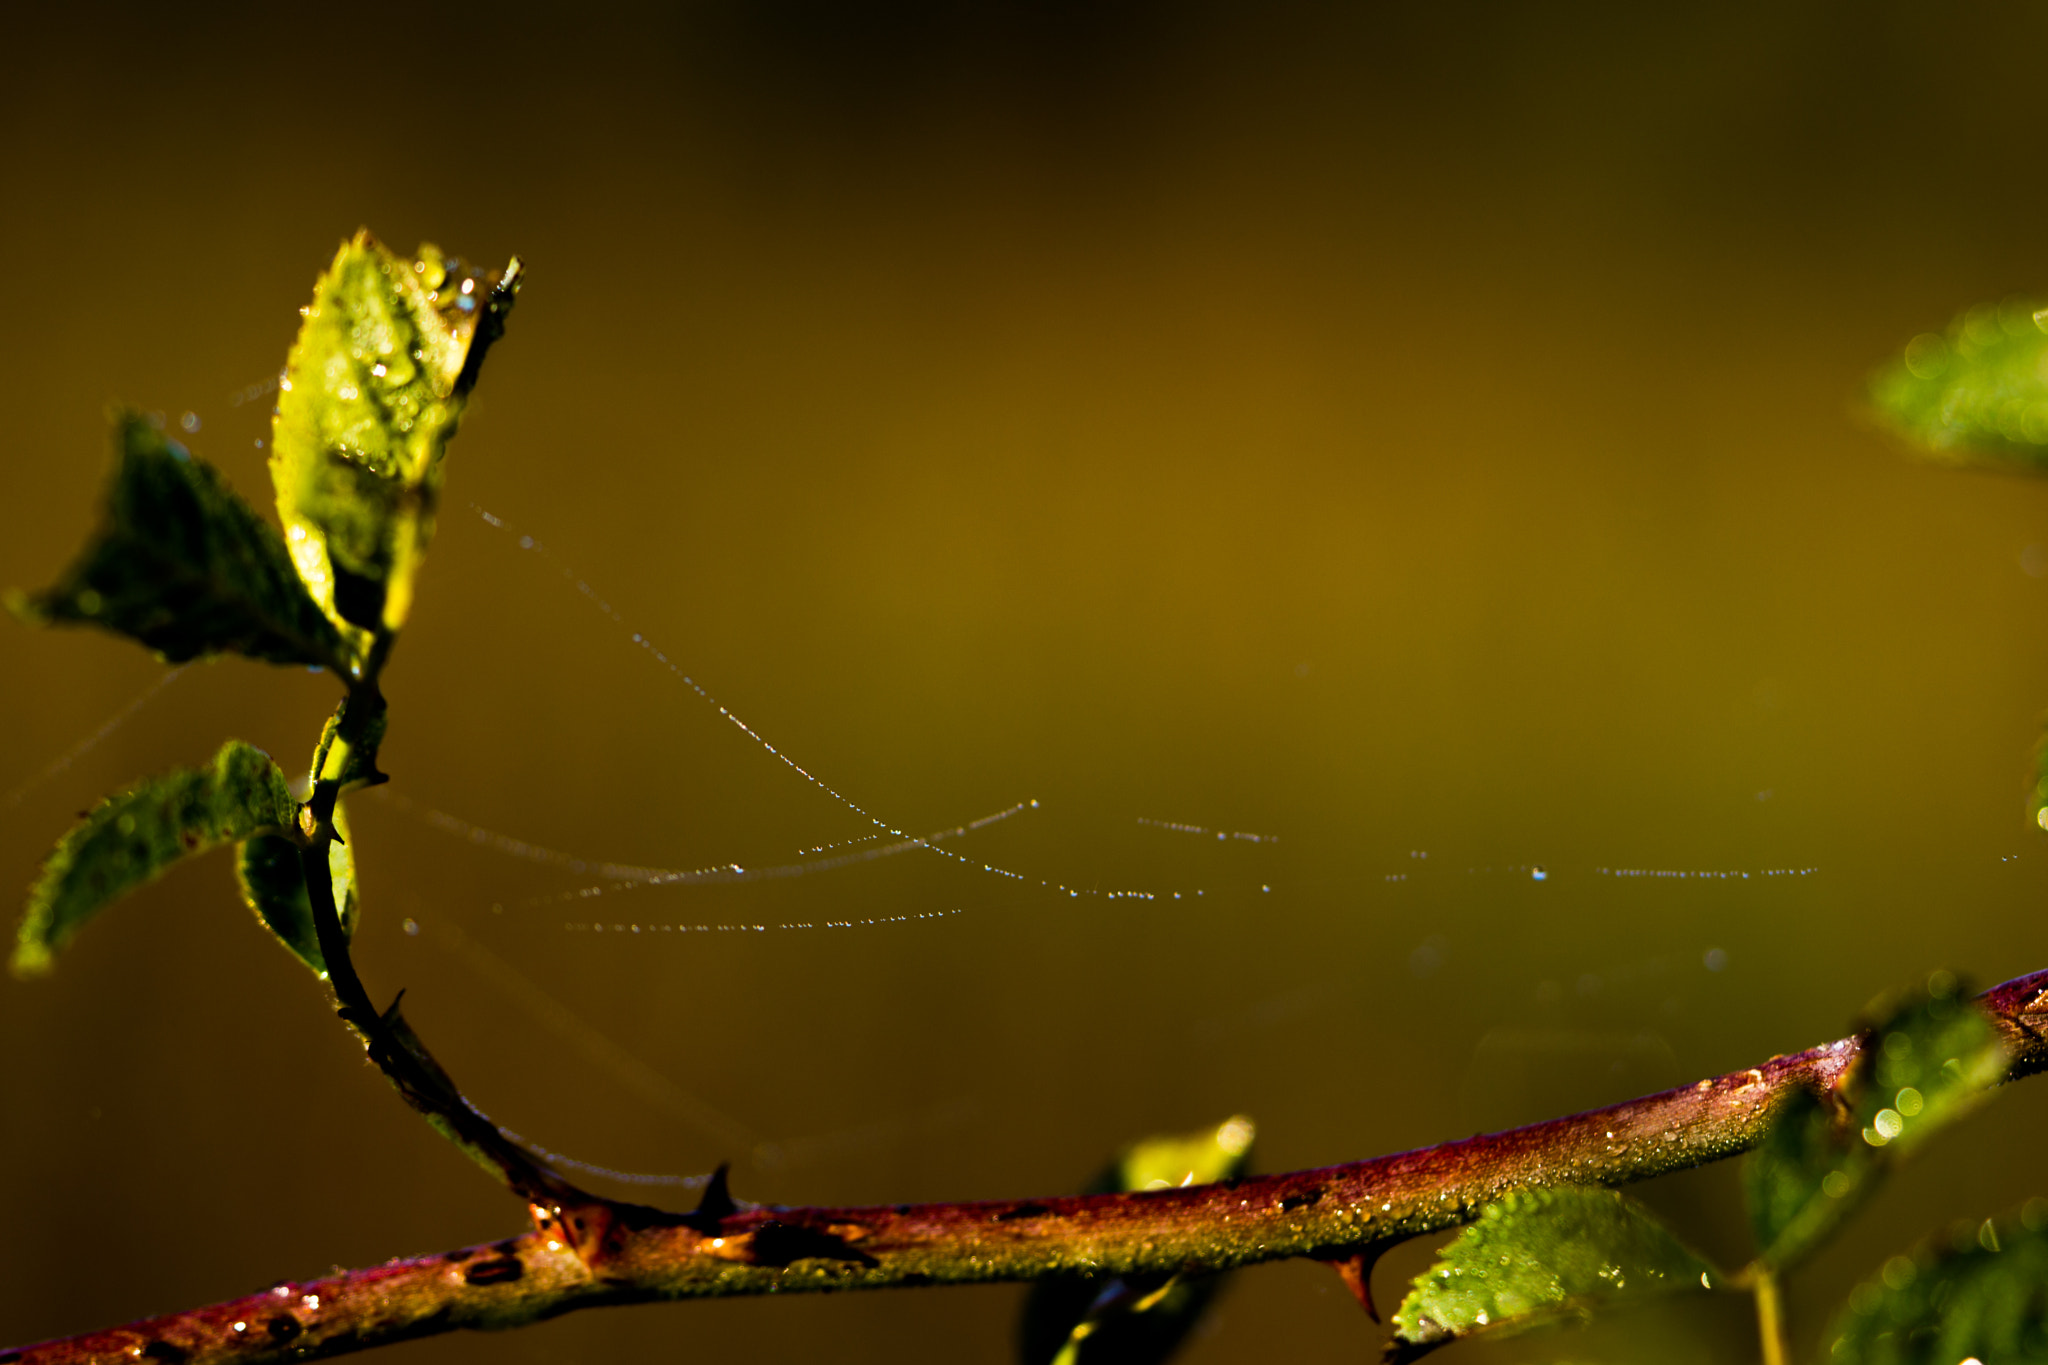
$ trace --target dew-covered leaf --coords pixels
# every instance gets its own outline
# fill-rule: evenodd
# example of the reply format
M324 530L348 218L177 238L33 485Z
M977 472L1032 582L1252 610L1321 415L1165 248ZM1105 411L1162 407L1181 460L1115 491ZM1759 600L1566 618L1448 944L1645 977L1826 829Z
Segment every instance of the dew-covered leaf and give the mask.
M1096 1276L1035 1282L1019 1320L1018 1352L1023 1365L1155 1365L1168 1359L1193 1330L1221 1287L1221 1276L1193 1278L1158 1276ZM1087 1193L1154 1190L1222 1181L1243 1175L1249 1161L1254 1131L1251 1121L1239 1115L1215 1127L1184 1135L1155 1137L1130 1145L1088 1185Z
M173 663L225 651L272 662L319 666L347 675L350 649L305 589L277 530L255 513L210 465L192 455L141 414L125 411L114 418L115 460L102 523L62 580L41 594L10 594L9 606L32 623L92 624L136 639Z
M1854 1290L1830 1332L1830 1360L1841 1365L1950 1365L1971 1360L1999 1363L2048 1362L2048 1200L2030 1200L2016 1218L1959 1225L1949 1237L1887 1260L1875 1277Z
M238 850L237 877L244 899L259 921L295 956L324 981L328 973L314 923L298 843L282 834L259 833L243 841ZM339 803L334 810L334 826L340 837L329 843L328 860L332 885L344 934L352 938L358 915L355 873L348 824Z
M291 828L297 811L283 774L265 753L241 741L229 741L205 769L182 769L146 780L103 801L59 842L31 889L11 965L18 975L47 972L56 954L90 918L117 899L158 876L175 863L222 844L244 839L261 830Z
M1827 1100L1801 1090L1783 1105L1766 1137L1745 1163L1745 1179L1753 1227L1764 1264L1782 1270L1820 1245L1874 1189L1889 1167L1973 1106L2006 1070L2003 1046L1992 1024L1968 999L1952 975L1937 972L1926 992L1886 1005L1867 1034L1862 1055L1845 1083Z
M270 463L291 555L315 600L360 647L369 632L397 630L408 615L414 576L431 535L445 447L452 438L486 350L501 332L518 287L520 268L516 259L502 272L476 272L425 244L414 261L393 254L365 231L343 245L318 283L280 384Z
M2048 326L2048 313L2037 299L2010 298L2000 303L1979 305L1958 316L1944 333L1915 336L1899 357L1873 380L1873 397L1880 414L1902 433L1936 457L1962 463L1983 463L2038 472L2048 470Z
M1638 1204L1613 1191L1579 1186L1516 1191L1489 1205L1441 1251L1432 1269L1417 1278L1392 1319L1395 1330L1384 1351L1386 1361L1409 1361L1454 1340L1481 1333L1502 1334L1588 1313L1595 1305L1648 1295L1708 1289L1716 1284L1716 1271Z

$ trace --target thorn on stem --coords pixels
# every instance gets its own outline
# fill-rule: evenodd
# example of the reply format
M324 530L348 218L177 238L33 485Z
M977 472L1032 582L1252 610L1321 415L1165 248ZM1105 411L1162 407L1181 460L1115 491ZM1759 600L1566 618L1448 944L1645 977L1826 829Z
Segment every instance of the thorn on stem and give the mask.
M1338 1275L1373 1322L1379 1323L1381 1319L1372 1298L1370 1281L1371 1271L1379 1256L1379 1248L1375 1247L1355 1253L1345 1258L1325 1261Z
M686 1224L709 1236L725 1218L739 1211L739 1206L730 1193L728 1181L730 1162L719 1165L709 1178L696 1209L684 1219Z

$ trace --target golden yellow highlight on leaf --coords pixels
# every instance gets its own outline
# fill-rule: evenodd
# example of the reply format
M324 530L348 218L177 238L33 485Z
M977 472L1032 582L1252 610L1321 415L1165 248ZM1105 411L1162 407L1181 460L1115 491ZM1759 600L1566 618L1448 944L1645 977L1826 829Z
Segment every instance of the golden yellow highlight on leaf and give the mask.
M271 469L291 560L319 605L364 653L371 636L398 631L409 614L414 576L432 535L446 444L454 436L482 355L500 331L517 289L520 268L516 259L502 272L477 272L423 244L417 259L400 258L364 230L343 245L319 282L288 360L273 423Z

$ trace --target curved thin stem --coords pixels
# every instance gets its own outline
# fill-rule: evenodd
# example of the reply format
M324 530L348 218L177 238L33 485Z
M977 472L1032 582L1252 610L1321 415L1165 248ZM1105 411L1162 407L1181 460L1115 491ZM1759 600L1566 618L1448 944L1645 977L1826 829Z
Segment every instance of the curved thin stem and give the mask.
M353 686L328 726L316 753L313 789L303 811L301 864L316 932L337 1014L363 1042L368 1055L407 1102L467 1155L528 1201L540 1223L561 1222L568 1212L606 1204L579 1189L508 1138L490 1120L474 1108L404 1020L397 1002L378 1010L353 964L349 940L334 895L329 854L337 835L332 816L343 789L384 781L374 762L384 723L385 703L373 675ZM575 1245L584 1240L574 1226L564 1226L558 1235Z

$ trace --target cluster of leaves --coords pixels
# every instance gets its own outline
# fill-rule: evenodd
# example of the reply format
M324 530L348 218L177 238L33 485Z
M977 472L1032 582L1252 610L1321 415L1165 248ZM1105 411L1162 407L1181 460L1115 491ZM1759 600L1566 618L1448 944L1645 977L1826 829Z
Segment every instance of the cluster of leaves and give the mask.
M2006 1073L2000 1035L1949 973L1937 972L1923 989L1873 1005L1856 1061L1827 1093L1795 1092L1780 1104L1743 1174L1757 1252L1747 1266L1726 1271L1692 1248L1641 1203L1610 1189L1565 1184L1517 1190L1483 1208L1412 1284L1393 1315L1384 1359L1406 1363L1454 1342L1585 1320L1597 1311L1649 1299L1749 1291L1773 1305L1762 1314L1772 1334L1780 1277L1809 1259L1881 1185L1886 1174L1944 1127L1971 1111ZM1830 1360L1848 1365L1953 1365L1972 1356L1989 1361L2048 1359L2048 1200L2036 1200L2008 1220L1967 1225L1947 1244L1896 1256L1852 1295L1830 1337ZM1186 1339L1222 1279L1162 1275L1051 1280L1034 1285L1019 1325L1021 1365L1159 1365ZM1239 1117L1215 1129L1140 1143L1126 1150L1088 1187L1090 1192L1144 1189L1233 1178L1249 1161L1251 1124ZM1767 1359L1783 1360L1781 1341L1766 1344Z
M302 801L324 775L339 789L375 780L374 752L382 715L375 677L405 616L432 527L443 458L488 345L499 335L517 289L519 264L495 273L471 271L426 245L415 259L400 258L364 232L342 246L318 286L280 382L269 461L283 532L238 497L218 471L168 436L157 419L125 409L113 415L114 457L102 523L74 564L45 592L7 596L15 613L36 624L88 624L130 637L172 662L225 654L329 670L344 683L362 718L351 733L330 721L307 783L296 790L266 753L235 740L207 766L161 774L105 799L59 842L32 887L11 964L18 975L43 973L83 925L113 902L183 860L224 844L236 844L239 885L260 922L319 976L327 977L303 857L325 819L339 837L325 838L328 891L346 936L356 918L354 863L337 807L311 813Z
M1560 1319L1585 1317L1596 1306L1650 1296L1751 1289L1775 1299L1777 1278L1806 1259L1873 1193L1886 1173L1937 1131L1970 1110L2004 1074L2005 1057L1994 1026L1962 996L1952 975L1938 972L1925 992L1884 1005L1864 1033L1861 1055L1841 1084L1825 1095L1800 1091L1779 1107L1765 1140L1746 1162L1745 1185L1758 1252L1750 1265L1730 1274L1688 1247L1644 1206L1616 1192L1567 1186L1519 1191L1494 1204L1448 1244L1395 1312L1387 1359L1408 1361L1448 1342L1485 1333L1506 1334ZM1860 1290L1849 1312L1889 1324L1887 1342L1936 1336L1966 1344L1977 1339L1950 1310L1952 1296L1927 1291L1910 1301L1899 1296L1906 1283L1892 1275ZM1831 1358L1839 1362L1934 1360L1935 1356L1882 1354L1873 1333L1841 1331ZM1986 1274L2025 1278L2014 1262L1985 1261ZM1980 1313L1985 1331L2003 1331L2005 1326ZM2035 1294L2048 1294L2048 1279L2035 1277ZM1980 1293L1991 1281L1981 1275L1970 1282ZM1938 1357L1950 1365L1973 1352Z

